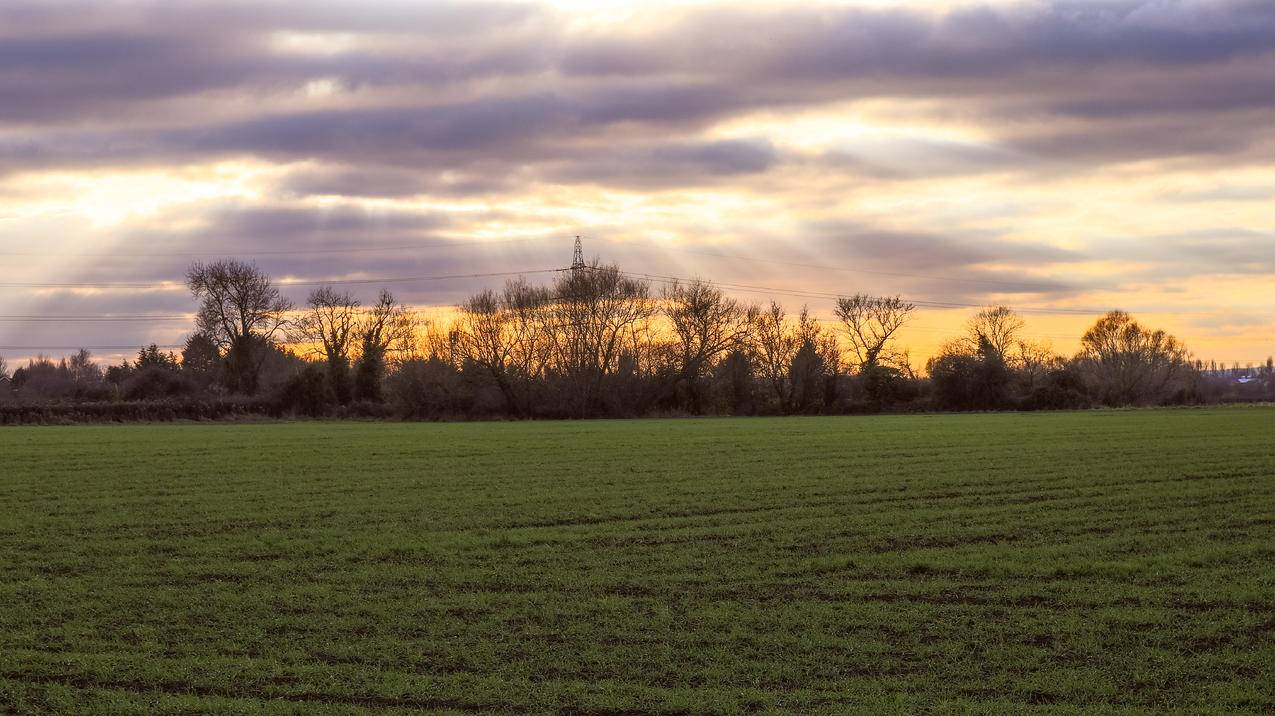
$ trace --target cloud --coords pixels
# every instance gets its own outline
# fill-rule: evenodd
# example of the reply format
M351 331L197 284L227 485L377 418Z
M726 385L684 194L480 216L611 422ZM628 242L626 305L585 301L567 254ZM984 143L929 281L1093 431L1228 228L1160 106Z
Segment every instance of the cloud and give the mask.
M689 142L710 123L741 113L889 97L939 98L998 125L1007 146L1046 156L1073 156L1080 148L1086 161L1119 161L1160 156L1233 153L1270 134L1264 120L1234 116L1275 106L1275 9L1264 3L1149 1L965 7L945 14L856 8L812 8L765 11L725 8L671 13L661 21L580 30L561 16L532 6L497 3L381 4L367 8L331 1L305 5L192 2L124 7L114 3L13 3L0 10L0 24L25 30L0 42L0 130L0 164L13 171L32 166L168 160L225 154L386 164L405 156L458 166L508 150L511 162L561 159L554 154L583 140L670 129ZM303 95L315 82L336 91L313 108ZM997 160L994 148L961 159L962 165ZM934 162L937 173L951 172L950 163ZM1016 126L1031 117L1030 133ZM1192 117L1209 113L1205 127Z
M769 141L762 139L747 140L726 140L699 142L679 142L629 148L616 151L596 150L588 160L564 162L557 168L551 168L543 177L549 181L572 183L594 183L610 186L655 189L692 185L703 186L718 180L730 180L741 176L765 173L780 162L779 154Z
M1164 294L1204 274L1255 276L1275 272L1272 231L1253 211L1275 166L1275 4L1256 0L1104 0L964 3L948 11L815 4L766 9L726 3L635 9L624 23L599 22L536 3L189 0L163 2L7 0L0 13L0 241L30 243L32 231L120 250L118 257L68 257L55 271L62 280L147 280L179 274L194 252L253 254L275 275L322 276L456 273L564 264L557 242L481 246L471 237L659 236L668 244L754 257L751 261L604 245L605 257L654 271L700 271L709 277L918 295L976 303L999 295L1054 301L1108 286L1079 267L1102 262L1112 284L1138 281ZM142 169L153 175L198 175L190 196L138 197L108 185ZM448 303L486 280L401 286L410 301ZM102 310L147 305L170 310L169 300L118 292L100 297ZM95 202L129 205L95 218L75 179L89 174ZM1246 170L1196 189L1196 168L1228 172ZM29 217L84 208L75 225ZM232 191L210 191L211 198L194 190L233 173ZM839 273L783 265L784 261L859 270ZM432 250L424 244L464 240L462 249ZM362 254L321 253L354 244ZM1239 219L1208 208L1218 201ZM416 241L419 252L392 249Z
M819 165L877 179L901 179L951 176L1003 171L1021 172L1044 166L1046 162L1033 154L993 144L909 137L876 137L857 146L829 150L807 159Z
M1163 193L1163 197L1172 201L1195 202L1207 203L1212 202L1231 202L1270 201L1275 200L1275 185L1239 184L1220 184L1213 187L1197 189L1172 191Z
M426 182L419 172L389 168L325 167L316 167L292 171L278 186L285 195L296 196L331 195L357 197L408 197L418 195L426 190Z
M1177 281L1190 278L1225 276L1264 276L1275 274L1275 233L1244 228L1219 226L1211 229L1147 236L1109 238L1097 243L1094 250L1111 258L1141 265L1137 271L1130 271L1130 278L1161 281Z
M852 221L814 222L809 227L817 244L835 252L839 256L872 262L876 265L930 270L960 268L990 264L1035 266L1045 263L1062 263L1083 260L1083 256L1075 252L1050 245L1007 241L988 234L960 235L884 230Z

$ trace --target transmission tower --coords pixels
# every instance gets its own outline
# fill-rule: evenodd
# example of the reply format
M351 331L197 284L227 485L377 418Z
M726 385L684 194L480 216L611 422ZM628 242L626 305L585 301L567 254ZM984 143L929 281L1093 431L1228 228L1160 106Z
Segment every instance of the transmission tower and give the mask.
M577 271L587 268L584 259L581 238L578 234L575 238L573 258L571 266L571 271Z

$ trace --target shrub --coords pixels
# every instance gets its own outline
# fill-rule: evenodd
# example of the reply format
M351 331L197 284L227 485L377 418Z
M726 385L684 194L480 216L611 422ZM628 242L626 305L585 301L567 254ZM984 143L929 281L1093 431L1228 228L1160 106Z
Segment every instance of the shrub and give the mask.
M327 413L334 400L329 383L323 369L316 365L307 365L282 384L276 393L274 402L279 413L284 414L298 414L313 417L320 417Z
M400 416L411 419L436 419L449 415L467 412L472 403L463 387L461 377L453 367L435 358L427 360L414 359L404 362L387 381L387 387L392 401Z
M247 399L228 400L158 400L91 402L65 402L0 404L0 425L97 423L108 422L150 422L180 420L219 420L269 415L274 410L267 401Z
M1094 402L1085 389L1084 380L1072 367L1052 371L1045 376L1044 385L1033 390L1019 406L1022 410L1053 410L1084 409L1093 407Z
M153 366L149 366L138 371L124 381L121 394L125 400L151 400L184 396L191 396L197 393L198 389L190 377L180 374L174 370Z

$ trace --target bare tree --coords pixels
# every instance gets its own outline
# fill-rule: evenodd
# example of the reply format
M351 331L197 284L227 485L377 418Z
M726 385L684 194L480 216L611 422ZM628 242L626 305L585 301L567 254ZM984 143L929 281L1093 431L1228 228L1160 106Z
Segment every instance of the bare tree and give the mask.
M1065 360L1055 353L1051 344L1047 342L1036 342L1025 340L1018 340L1009 355L1005 356L1007 363L1015 369L1016 377L1022 392L1028 394L1040 386L1048 373L1062 368L1065 364Z
M789 320L783 308L773 300L769 307L756 313L751 326L750 341L759 375L774 396L780 409L786 413L812 410L835 399L835 380L840 364L840 350L835 335L825 330L804 305L795 322Z
M966 322L966 335L963 339L968 343L969 352L976 352L979 348L981 338L1007 362L1011 359L1014 347L1019 341L1019 335L1026 324L1024 320L1008 306L986 306Z
M102 369L93 361L91 351L81 348L71 356L66 365L70 379L78 385L97 383L102 380Z
M506 381L508 364L510 359L512 337L497 293L490 288L472 296L459 306L459 316L456 323L458 334L458 345L464 359L470 360L488 370L510 402L510 407L515 407Z
M751 334L758 373L778 402L781 409L786 411L791 401L791 389L789 374L793 361L802 345L802 340L791 329L785 312L781 305L772 301L767 308L758 312L754 319Z
M601 266L595 260L590 266L565 273L554 283L552 308L548 313L554 344L554 367L566 377L572 391L571 399L575 412L582 414L593 409L600 397L604 379L617 371L621 359L648 328L647 322L658 312L647 282L628 277L615 265Z
M7 364L4 358L0 355L0 378L9 378L9 373Z
M505 314L512 336L510 340L509 359L511 369L522 379L531 379L541 376L552 359L553 351L553 338L550 332L548 313L554 305L552 293L548 288L530 285L524 278L520 277L516 280L508 282L501 296L501 306Z
M819 320L811 315L807 306L803 305L795 327L796 335L799 341L811 343L827 375L834 375L840 371L842 360L842 352L836 336L833 331L827 330L820 324Z
M546 309L553 303L548 289L532 286L520 277L507 283L502 294L487 290L473 296L460 306L457 327L458 348L462 356L487 370L495 381L512 414L521 415L529 411L529 388L532 381L541 376L552 355L553 342L546 319Z
M455 368L459 368L465 360L465 354L459 320L454 320L446 324L427 322L423 325L423 355L413 355L414 359L421 357Z
M1112 311L1102 318L1083 335L1078 360L1088 373L1105 401L1112 404L1130 404L1146 402L1162 397L1174 380L1185 375L1191 369L1187 351L1177 339L1162 330L1152 331L1141 326L1129 314L1122 311Z
M351 396L349 374L351 355L356 343L360 317L360 302L348 292L339 292L328 285L313 290L309 295L303 315L294 321L288 331L291 342L304 344L312 354L323 358L326 364L328 382L338 402L347 403Z
M360 316L360 302L348 292L339 292L327 285L311 291L303 315L293 322L289 330L290 340L309 344L310 352L329 361L348 361L353 350Z
M363 318L359 325L360 348L365 351L371 344L387 357L397 357L409 355L415 350L417 333L421 320L405 305L399 302L392 292L382 289L376 302L365 311Z
M737 347L746 339L752 323L760 313L756 306L746 307L736 300L725 296L720 290L703 281L695 280L685 285L674 283L664 290L664 313L672 325L677 363L676 379L685 382L689 391L692 410L699 413L700 408L699 379L710 372L718 360Z
M916 309L915 305L905 301L898 296L890 297L874 297L863 294L857 294L851 297L838 298L835 312L845 329L851 350L860 371L880 365L891 365L897 362L898 356L889 350L888 345L896 333L910 318Z
M354 392L356 398L377 401L381 400L381 382L384 375L387 361L394 357L409 356L414 350L419 322L416 316L397 300L389 290L382 290L376 303L365 312L358 324L356 332L359 345L359 355L355 370Z
M285 327L292 304L282 296L269 277L253 264L227 259L207 264L198 261L187 271L187 284L192 293L200 302L196 323L198 330L212 338L227 355L228 362L227 371L228 387L233 391L251 394L256 392L261 364L267 356L266 348Z

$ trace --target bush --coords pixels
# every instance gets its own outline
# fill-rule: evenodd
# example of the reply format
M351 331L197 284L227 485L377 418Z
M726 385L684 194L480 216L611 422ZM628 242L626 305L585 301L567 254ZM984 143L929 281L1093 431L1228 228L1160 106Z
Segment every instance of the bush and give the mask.
M331 416L340 419L391 419L396 415L393 407L382 402L364 401L354 401L346 405L336 407Z
M1073 368L1068 367L1050 372L1045 378L1044 385L1032 391L1019 407L1024 410L1054 410L1085 409L1093 407L1094 402L1085 389L1084 380Z
M67 402L0 404L0 425L38 424L47 425L116 422L159 422L177 420L221 420L270 415L274 408L266 401L246 399L231 400L150 400L119 402Z
M169 369L151 366L142 369L123 381L121 395L126 400L152 400L185 396L192 396L199 392L197 387L191 378Z
M352 395L355 400L361 401L380 402L384 400L382 388L382 378L385 368L384 350L379 344L365 340L363 344L363 352L355 364L352 385Z
M946 352L930 361L929 367L936 404L945 409L960 411L973 410L999 410L1010 406L1008 390L1011 376L1001 355L985 337L980 336L977 350L971 353L955 352Z
M861 390L867 404L868 412L876 412L887 409L897 404L906 403L915 399L918 393L914 380L909 380L896 368L878 365L864 367L856 378L859 385L855 393Z
M307 365L280 386L275 395L274 402L279 414L297 414L313 417L320 417L326 414L334 400L329 383L323 369L316 365Z
M400 416L409 419L436 419L451 415L467 413L472 406L467 392L463 388L461 376L453 367L439 360L432 358L428 360L415 359L404 362L387 381L387 388L392 402Z

